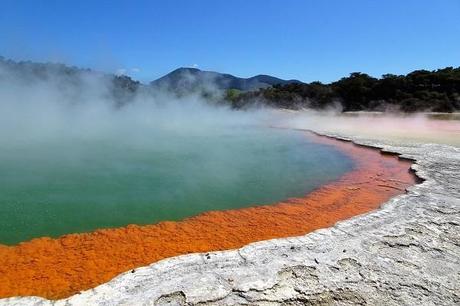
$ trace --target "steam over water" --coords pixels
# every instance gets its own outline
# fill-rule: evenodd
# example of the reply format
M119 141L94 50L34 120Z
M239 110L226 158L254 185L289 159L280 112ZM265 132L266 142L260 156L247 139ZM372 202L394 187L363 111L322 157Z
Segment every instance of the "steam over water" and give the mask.
M81 73L67 80L67 74L57 75L53 72L43 73L35 78L29 73L24 76L0 68L0 243L12 244L42 236L57 236L68 233L89 231L99 228L121 226L133 223L149 224L164 220L176 220L210 210L228 209L275 202L290 197L299 196L341 175L352 167L351 161L341 153L329 147L310 142L304 133L268 128L277 122L272 112L265 110L237 112L221 106L210 105L198 96L179 98L160 92L153 93L141 92L127 105L115 108L109 94L110 87L105 76Z
M195 132L173 131L145 131L120 143L116 137L95 138L91 139L80 138L49 140L33 144L20 144L1 149L0 166L2 173L0 180L0 242L11 244L41 236L56 236L67 233L89 231L97 228L120 226L132 223L146 224L164 220L176 220L209 210L237 208L257 204L267 204L295 196L300 196L326 182L334 179L351 168L352 164L343 154L328 147L312 143L300 132L253 127L249 128L215 128L204 134Z

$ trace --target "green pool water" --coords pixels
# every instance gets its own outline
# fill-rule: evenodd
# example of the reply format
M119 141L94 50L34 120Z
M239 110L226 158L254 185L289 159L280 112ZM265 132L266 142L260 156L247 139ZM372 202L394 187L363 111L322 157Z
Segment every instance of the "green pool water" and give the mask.
M300 196L325 183L335 179L352 168L354 164L347 156L331 147L314 143L303 132L263 128L217 128L207 132L151 131L134 135L115 135L100 137L51 137L37 141L18 141L0 149L0 243L13 244L42 236L56 237L68 233L91 231L98 228L116 227L131 224L150 224L165 220L177 220L210 210L222 210L271 203L291 197Z

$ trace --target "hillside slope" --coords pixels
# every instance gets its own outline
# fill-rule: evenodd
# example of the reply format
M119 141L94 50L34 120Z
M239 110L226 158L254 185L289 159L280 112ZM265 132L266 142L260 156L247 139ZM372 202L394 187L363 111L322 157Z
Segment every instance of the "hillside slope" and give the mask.
M297 80L285 80L267 75L258 75L248 78L242 78L227 74L211 71L204 71L194 68L179 68L150 83L153 87L165 89L177 92L192 92L198 89L215 89L220 90L235 89L243 91L247 91L270 87L277 84L281 85L297 83L302 83Z

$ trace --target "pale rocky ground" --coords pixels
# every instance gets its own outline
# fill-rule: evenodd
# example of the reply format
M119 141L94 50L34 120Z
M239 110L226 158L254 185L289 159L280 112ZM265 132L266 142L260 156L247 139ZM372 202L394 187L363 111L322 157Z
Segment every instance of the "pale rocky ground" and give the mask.
M321 230L299 237L258 242L246 246L238 250L181 256L164 260L123 274L105 284L63 300L51 301L36 297L0 299L0 305L460 305L460 148L438 144L407 144L393 140L380 140L349 137L356 143L378 147L416 161L413 167L419 177L426 180L422 183L409 188L406 194L396 197L384 204L380 210L337 223L334 227Z

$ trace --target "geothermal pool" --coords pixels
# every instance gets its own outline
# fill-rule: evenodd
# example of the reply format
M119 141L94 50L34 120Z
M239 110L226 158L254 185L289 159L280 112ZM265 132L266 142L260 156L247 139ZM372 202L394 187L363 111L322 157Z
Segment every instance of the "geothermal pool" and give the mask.
M313 142L303 132L255 127L216 128L209 131L192 130L187 132L171 129L124 135L118 133L80 137L78 133L61 137L54 135L38 139L17 141L0 150L0 244L13 244L43 236L55 237L69 233L92 231L99 228L116 227L132 224L150 224L165 220L179 220L205 211L232 209L277 202L290 197L299 197L326 183L336 179L353 168L353 162L347 155L333 147Z

